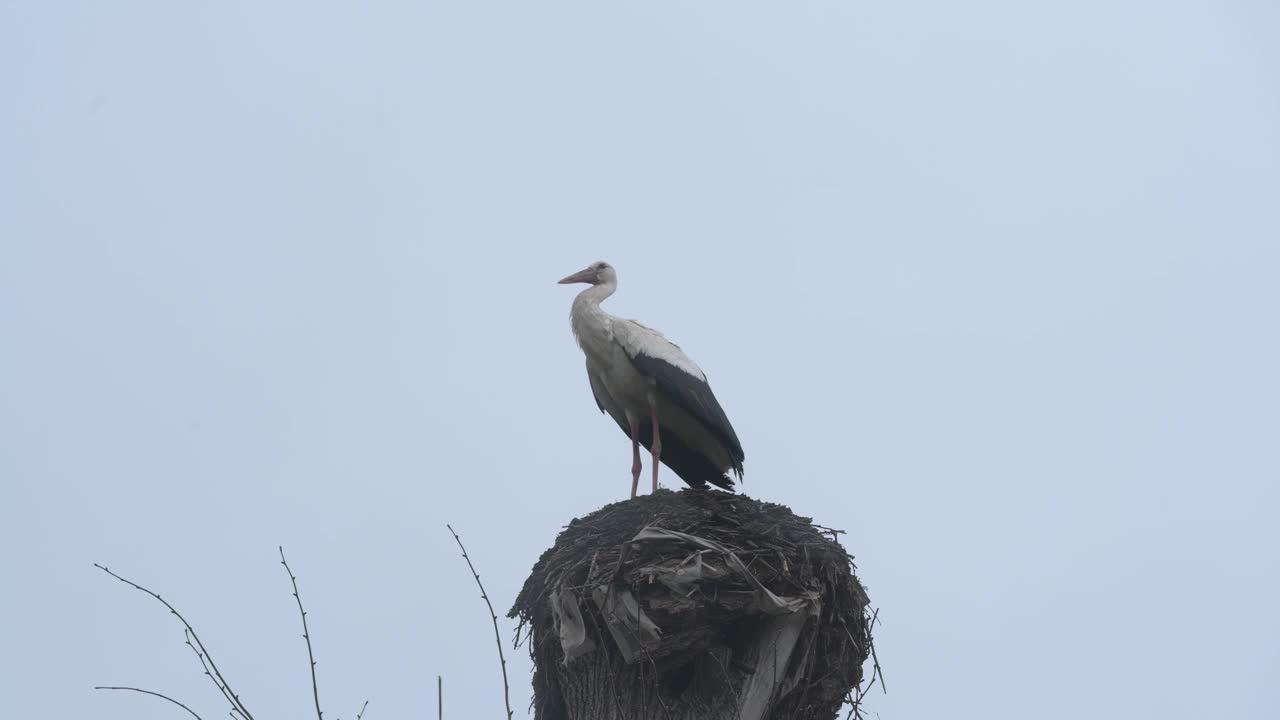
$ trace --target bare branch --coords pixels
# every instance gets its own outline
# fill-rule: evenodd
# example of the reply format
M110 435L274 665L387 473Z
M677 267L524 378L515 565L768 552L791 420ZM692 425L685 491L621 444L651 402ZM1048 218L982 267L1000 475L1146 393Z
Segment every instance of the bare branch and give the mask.
M115 686L95 686L94 690L129 691L144 694L160 698L180 707L197 720L203 720L199 715L186 705L166 695L160 693L133 687Z
M303 636L306 642L310 668L314 702L318 720L324 720L318 697L318 685L316 675L316 666L307 624L306 613L301 602L296 579L286 561L282 546L278 546L283 566L290 578L293 588L293 592L301 617L303 629Z
M363 704L361 710L356 714L356 720L361 720L369 702L367 699Z
M211 672L208 664L203 653L193 644L191 632L184 628L185 643L193 652L197 657L202 666L203 674L209 678L221 692L224 697L231 705L231 715L236 720L243 720L243 716L240 715L232 695L227 687L222 684Z
M198 654L202 656L202 662L207 659L209 665L205 672L211 677L244 720L254 720L252 715L243 704L237 694L232 691L229 684L216 665L212 657L189 622L168 602L157 593L139 585L113 572L103 565L94 563L95 567L114 578L131 587L152 597L165 606L183 625L186 632L195 643L193 649L199 648Z
M506 708L508 720L512 719L513 713L510 706L509 697L510 693L505 658L503 651L497 617L490 600L465 548L458 534L448 523L446 526L454 537L476 581L481 593L481 597L485 602L492 620L501 666L504 689L504 701Z
M438 709L438 720L443 720L443 704L442 681L442 676L438 675L437 678L437 687Z

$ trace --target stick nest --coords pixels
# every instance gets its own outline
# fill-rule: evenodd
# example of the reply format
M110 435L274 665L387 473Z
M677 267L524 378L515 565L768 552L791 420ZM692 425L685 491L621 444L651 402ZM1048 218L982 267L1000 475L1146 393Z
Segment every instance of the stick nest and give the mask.
M534 662L534 704L539 720L603 716L600 701L584 695L609 693L609 713L658 717L832 718L863 679L863 665L872 651L871 620L866 592L854 573L853 559L838 542L838 532L816 525L783 506L717 491L663 491L612 504L570 523L537 562L508 616L519 619Z

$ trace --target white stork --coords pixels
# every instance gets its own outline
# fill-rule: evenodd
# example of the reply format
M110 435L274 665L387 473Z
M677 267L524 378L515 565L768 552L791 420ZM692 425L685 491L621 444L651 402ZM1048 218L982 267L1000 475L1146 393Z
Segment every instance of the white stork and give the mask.
M590 283L574 300L570 316L572 331L586 358L587 373L597 406L609 414L632 441L633 458L631 498L636 496L641 467L639 444L644 443L651 447L654 492L658 486L658 461L663 462L691 487L704 488L710 483L730 491L734 483L726 474L731 470L742 479L744 454L736 433L710 388L705 373L675 345L658 332L635 321L614 317L601 309L600 304L618 288L616 270L606 262L599 262L560 280L559 284Z

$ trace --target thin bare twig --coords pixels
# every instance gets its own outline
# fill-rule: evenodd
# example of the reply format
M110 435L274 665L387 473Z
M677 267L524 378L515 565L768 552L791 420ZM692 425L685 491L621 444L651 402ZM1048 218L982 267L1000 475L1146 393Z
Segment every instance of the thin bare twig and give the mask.
M438 720L443 720L443 704L442 681L442 676L438 675L437 678L437 687L438 709Z
M881 667L878 660L873 639L870 643L870 648L873 660L873 677L878 676L880 680L880 684L882 689L882 693L887 694L887 688ZM874 612L871 620L868 626L868 635L870 639L872 629L877 624L878 618L878 607Z
M202 666L203 673L211 680L220 691L227 702L231 704L231 716L236 720L243 720L243 716L239 714L236 705L228 688L223 685L212 673L203 653L193 644L191 632L184 628L185 643L193 652L197 657Z
M865 686L860 685L856 689L856 694L851 692L847 698L851 708L846 716L846 720L853 718L860 720L864 717L861 709L862 701L875 684L878 677L883 693L887 694L887 688L884 681L882 670L875 653L875 646L872 631L878 620L878 607L867 625L867 638L873 663L873 671L869 680ZM852 636L849 634L850 641L854 642ZM848 630L846 626L845 631L848 636Z
M510 706L509 697L510 693L505 658L503 652L497 618L480 578L458 534L448 523L446 526L454 537L476 581L481 593L481 597L485 602L492 619L501 666L504 689L504 699L508 720L512 719L513 713Z
M362 718L369 702L367 699L363 704L361 709L356 715L356 720L362 720Z
M307 624L307 614L301 602L296 579L286 561L282 546L278 546L281 562L290 578L293 588L293 592L301 617L303 629L303 635L307 647L313 692L313 698L318 720L323 720L323 714L321 710L318 695L318 685L316 675L316 661L315 661Z
M182 708L197 720L203 720L199 715L186 705L166 695L160 693L133 687L115 686L94 686L95 691L96 690L129 691L149 695L163 699Z
M217 667L212 657L189 622L167 601L162 598L159 594L144 587L115 573L102 565L94 563L95 567L114 578L131 587L152 597L165 606L183 625L186 631L194 641L204 659L208 660L209 668L212 672L211 677L232 703L233 707L246 720L254 720L252 715L243 704L238 695L230 690L230 685Z

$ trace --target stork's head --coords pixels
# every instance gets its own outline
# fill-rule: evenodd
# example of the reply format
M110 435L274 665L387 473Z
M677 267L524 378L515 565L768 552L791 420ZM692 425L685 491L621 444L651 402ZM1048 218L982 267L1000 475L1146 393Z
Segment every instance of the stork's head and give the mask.
M585 283L596 285L616 282L616 274L614 268L608 263L601 261L592 264L586 268L560 280L559 284Z

